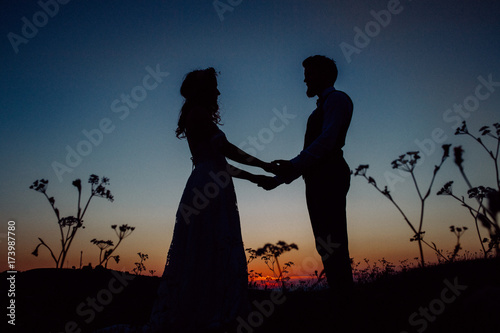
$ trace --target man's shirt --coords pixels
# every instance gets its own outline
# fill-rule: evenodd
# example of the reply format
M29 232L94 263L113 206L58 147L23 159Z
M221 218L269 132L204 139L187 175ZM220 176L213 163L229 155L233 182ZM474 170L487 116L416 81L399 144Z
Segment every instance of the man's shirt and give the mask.
M290 160L293 166L294 172L289 175L282 176L278 176L277 180L281 182L289 183L302 175L311 167L334 154L344 146L346 133L352 117L353 107L351 100L346 94L336 90L334 87L329 87L322 92L317 103L318 107L313 112L311 116L323 109L324 116L323 117L322 132L309 146L304 148L296 157Z

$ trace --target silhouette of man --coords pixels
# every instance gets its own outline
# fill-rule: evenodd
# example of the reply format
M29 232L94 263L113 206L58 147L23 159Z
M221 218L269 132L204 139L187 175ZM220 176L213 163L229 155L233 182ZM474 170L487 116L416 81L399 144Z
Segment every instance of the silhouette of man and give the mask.
M307 96L311 98L317 96L317 107L309 117L304 142L304 148L299 155L289 161L283 160L273 161L275 177L269 178L268 183L258 185L268 190L284 183L288 184L302 175L305 182L307 206L318 252L322 259L328 283L333 294L334 308L341 313L348 311L352 290L353 283L348 246L347 224L346 217L346 197L350 184L350 169L343 157L342 149L352 116L353 104L349 96L345 93L337 90L333 87L338 73L335 62L327 57L316 55L303 60L305 82L307 86Z

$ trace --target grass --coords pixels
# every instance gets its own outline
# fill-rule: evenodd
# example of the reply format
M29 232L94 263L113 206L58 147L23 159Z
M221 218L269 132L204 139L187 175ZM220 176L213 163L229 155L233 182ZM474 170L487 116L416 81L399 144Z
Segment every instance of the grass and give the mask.
M467 287L456 298L442 309L437 306L438 314L425 322L426 328L420 332L496 332L487 328L499 325L498 316L500 308L500 259L472 259L408 269L384 274L379 269L372 279L356 285L354 298L353 327L349 332L416 332L424 327L423 317L417 313L422 309L438 305L446 285L445 281ZM119 323L139 324L148 320L159 282L159 277L113 274L111 270L34 269L26 272L19 272L16 278L16 332L80 332L89 332L93 329ZM274 305L264 314L255 304L270 304L272 290L249 290L250 301L253 305L253 325L239 331L260 333L275 332L332 332L332 313L329 306L329 294L327 289L311 290L302 288L295 291L289 291L280 298L283 302ZM127 286L121 289L118 276L122 276ZM419 324L410 325L409 318L414 313L418 315L412 319ZM6 273L2 273L2 280L6 286ZM443 294L449 299L453 294L448 293Z

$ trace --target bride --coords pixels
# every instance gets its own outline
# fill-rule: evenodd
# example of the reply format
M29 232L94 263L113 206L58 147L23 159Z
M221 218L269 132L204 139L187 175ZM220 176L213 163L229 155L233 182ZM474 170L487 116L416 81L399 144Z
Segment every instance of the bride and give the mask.
M186 138L192 155L193 169L182 195L177 213L174 231L156 301L153 308L149 323L140 327L117 325L96 331L100 333L109 332L197 332L218 332L235 328L238 316L245 318L250 308L247 296L247 287L248 281L246 259L242 240L237 202L232 178L241 178L259 185L268 181L270 177L252 174L228 164L226 158L247 165L261 168L269 172L273 170L272 166L244 152L228 141L225 135L217 126L220 122L218 102L217 74L213 67L188 73L183 81L180 91L185 100L181 110L176 132L177 138Z

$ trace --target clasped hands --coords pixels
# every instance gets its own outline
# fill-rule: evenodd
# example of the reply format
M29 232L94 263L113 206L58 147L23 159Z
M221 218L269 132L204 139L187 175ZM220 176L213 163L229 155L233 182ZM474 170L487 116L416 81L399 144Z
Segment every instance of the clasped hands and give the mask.
M290 174L293 170L293 166L291 162L287 160L276 160L269 163L265 163L262 167L266 172L272 173L278 176L285 176ZM274 177L267 176L263 175L255 175L255 183L260 187L268 191L273 189L283 183Z

